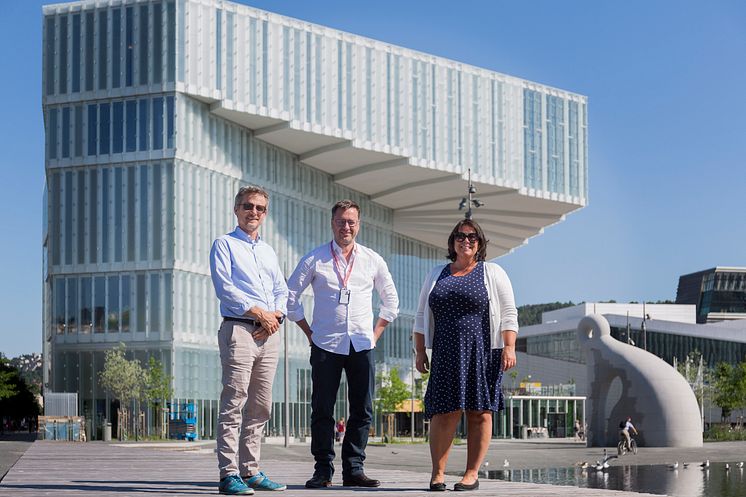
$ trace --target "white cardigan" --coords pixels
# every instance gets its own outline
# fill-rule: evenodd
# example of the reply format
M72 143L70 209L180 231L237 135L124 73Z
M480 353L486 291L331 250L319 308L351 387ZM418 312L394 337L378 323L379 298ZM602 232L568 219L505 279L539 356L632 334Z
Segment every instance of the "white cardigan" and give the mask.
M484 261L484 279L489 298L491 331L491 348L500 349L504 347L502 332L508 330L518 332L517 310L515 306L514 296L511 283L505 271L497 264ZM432 348L432 343L434 332L434 320L432 312L429 306L429 296L439 276L446 265L438 265L428 275L420 292L418 308L415 318L413 332L425 335L425 348Z

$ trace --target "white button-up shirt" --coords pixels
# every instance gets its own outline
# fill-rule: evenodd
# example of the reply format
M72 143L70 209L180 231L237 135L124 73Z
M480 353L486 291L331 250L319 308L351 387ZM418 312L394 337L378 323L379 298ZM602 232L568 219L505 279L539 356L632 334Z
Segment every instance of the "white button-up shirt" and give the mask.
M253 307L257 306L267 311L278 310L286 314L287 288L275 251L258 236L254 241L239 226L233 232L219 237L214 241L210 254L210 265L212 281L219 301L221 315L225 317L246 317L244 314Z
M288 281L288 318L294 322L305 318L304 309L299 297L310 284L314 295L313 319L311 325L313 332L311 337L314 344L328 352L349 355L351 343L356 351L374 349L372 293L375 288L381 300L379 317L389 322L393 321L398 315L399 300L394 283L385 261L374 251L356 242L349 262L343 257L340 247L334 242L321 245L303 257ZM347 288L350 292L348 305L340 303L341 281L349 270L348 264L352 265ZM335 268L335 261L331 251L335 249L338 272Z

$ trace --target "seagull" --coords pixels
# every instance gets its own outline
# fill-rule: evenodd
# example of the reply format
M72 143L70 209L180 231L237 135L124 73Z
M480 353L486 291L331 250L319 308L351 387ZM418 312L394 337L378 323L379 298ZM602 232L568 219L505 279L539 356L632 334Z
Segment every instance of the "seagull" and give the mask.
M503 467L505 467L506 468L510 466L509 460L506 458L505 460L504 458Z
M730 470L730 466L727 462L725 465L725 470L728 471Z
M678 469L679 463L677 460L674 464L668 465L668 469L674 470Z
M399 453L396 451L391 451L391 453L395 455Z
M736 462L736 466L739 468L743 468L744 466L744 462L742 461L737 463Z
M683 465L684 469L687 469L690 463L686 462L684 462Z
M579 466L583 469L587 469L589 465L587 461L585 461L579 464Z
M604 467L604 464L597 460L594 466L594 468L598 471L603 471Z
M709 468L710 464L710 462L708 458L707 460L703 462L700 466L700 467L705 468Z

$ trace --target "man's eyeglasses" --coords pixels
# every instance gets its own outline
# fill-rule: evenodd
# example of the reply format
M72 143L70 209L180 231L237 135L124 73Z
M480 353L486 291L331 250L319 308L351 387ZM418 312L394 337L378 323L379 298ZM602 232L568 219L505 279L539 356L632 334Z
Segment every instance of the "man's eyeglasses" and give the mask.
M334 220L334 223L337 227L342 228L346 226L350 226L348 227L353 228L359 223L357 221L351 220L337 219L339 220Z
M474 243L479 241L479 237L477 233L470 233L458 232L454 235L454 239L459 242L463 242L464 240L468 239L470 243Z
M245 203L239 204L242 209L242 210L247 211L255 210L259 213L264 213L268 210L266 205L259 205L248 202Z

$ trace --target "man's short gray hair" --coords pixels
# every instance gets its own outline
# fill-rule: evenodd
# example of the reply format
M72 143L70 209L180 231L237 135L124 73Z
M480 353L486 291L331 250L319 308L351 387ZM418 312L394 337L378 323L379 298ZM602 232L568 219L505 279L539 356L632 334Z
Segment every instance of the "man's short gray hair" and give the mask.
M235 198L234 204L234 208L238 208L239 205L244 196L249 195L260 195L266 198L268 205L270 199L269 194L266 190L261 187L254 185L248 185L240 188Z
M332 214L332 219L337 211L341 209L342 210L353 209L357 210L358 216L360 216L360 208L358 204L352 200L348 199L344 199L335 203L331 210Z

